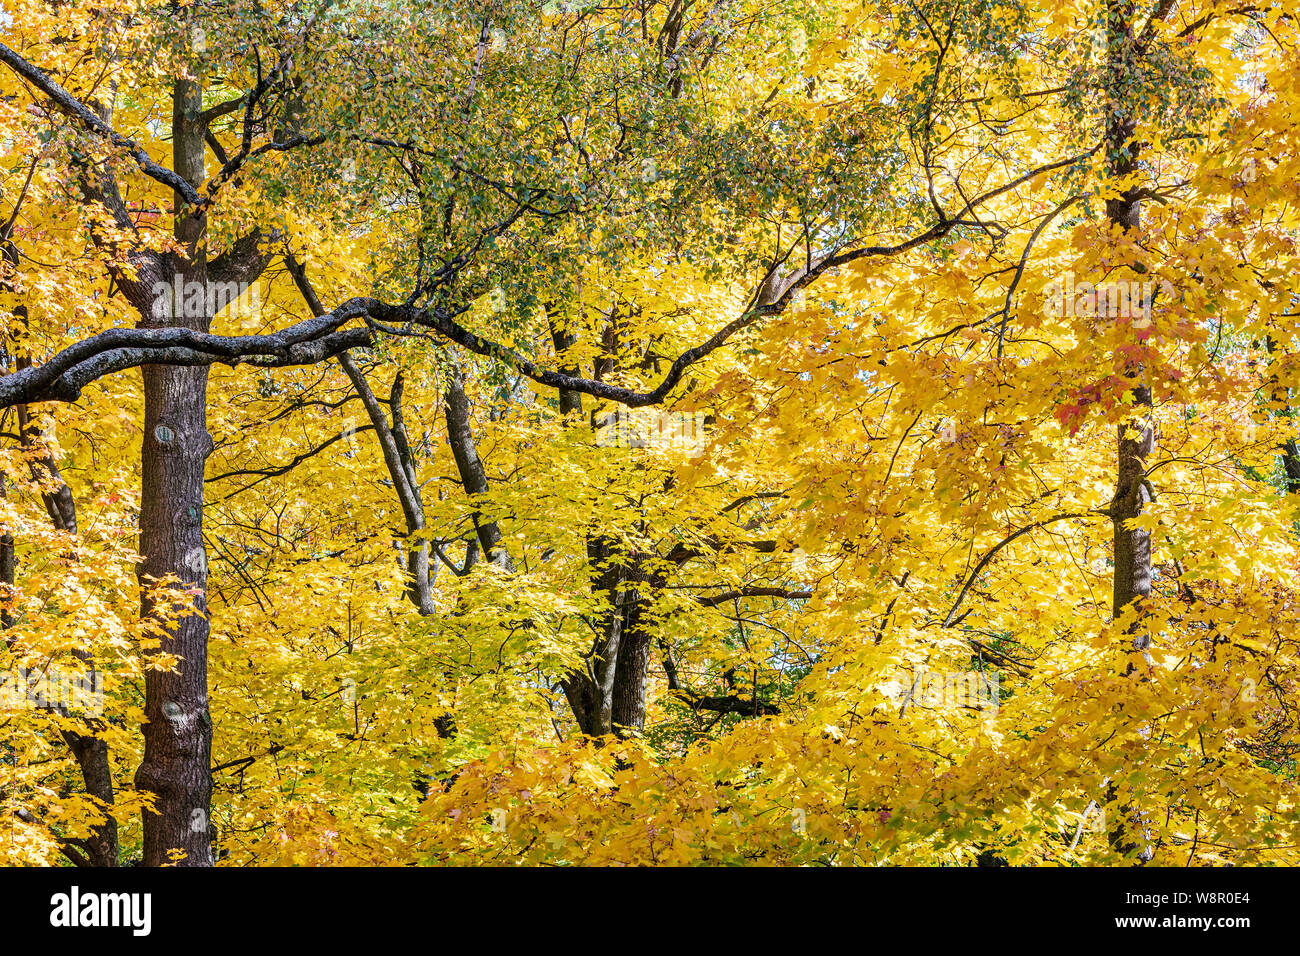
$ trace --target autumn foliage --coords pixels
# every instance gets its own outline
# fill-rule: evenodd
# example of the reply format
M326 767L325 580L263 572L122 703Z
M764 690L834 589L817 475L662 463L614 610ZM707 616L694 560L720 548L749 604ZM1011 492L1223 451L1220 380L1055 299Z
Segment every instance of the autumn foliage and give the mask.
M1299 863L1300 467L1294 403L1300 402L1300 37L1296 5L1154 0L672 0L596 5L577 0L193 0L5 0L0 20L0 407L0 864L729 864L1294 865Z

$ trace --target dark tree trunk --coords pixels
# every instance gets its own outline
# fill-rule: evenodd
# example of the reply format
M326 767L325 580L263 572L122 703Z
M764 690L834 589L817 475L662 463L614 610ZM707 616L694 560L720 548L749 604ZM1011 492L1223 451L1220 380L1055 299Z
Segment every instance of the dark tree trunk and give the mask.
M649 666L655 641L651 629L651 601L654 593L665 586L667 579L663 573L646 571L646 556L634 553L629 560L628 585L624 600L625 606L622 644L616 666L613 701L613 732L622 737L640 736L645 729Z
M13 626L15 620L11 608L16 595L16 561L14 539L7 529L0 536L0 629L7 631ZM0 498L7 497L7 485L3 474L0 474ZM6 637L6 644L10 639Z
M171 862L171 851L183 851L182 866L209 866L213 863L209 824L211 788L211 723L207 693L206 669L209 628L206 599L207 566L202 533L204 466L214 444L206 428L207 368L145 366L143 370L145 405L140 524L141 584L175 575L193 594L193 607L162 638L162 650L180 658L175 671L149 670L146 675L145 755L136 777L137 787L154 795L154 811L144 813L144 865L157 866ZM196 310L192 299L172 300L169 315L155 315L144 324L175 325L207 331L210 321L207 299L204 214L187 208L178 194L175 233L189 259L171 258L182 292L190 282L203 291L204 307ZM202 93L198 81L178 80L174 87L173 121L174 169L196 187L203 181ZM147 598L141 611L148 618L156 610Z
M1293 423L1295 416L1291 403L1290 389L1280 382L1276 364L1279 356L1278 352L1286 353L1272 336L1266 336L1264 342L1272 368L1268 381L1270 389L1271 406L1273 413L1284 417ZM1279 448L1283 469L1284 487L1288 494L1300 493L1300 448L1295 439L1288 439Z
M468 399L464 391L463 378L459 370L452 370L444 396L448 438L465 492L471 496L484 495L489 489L489 483L477 449L471 428ZM497 522L485 520L476 512L473 516L478 540L487 559L510 571L514 570L513 562L502 542L502 535Z
M588 670L571 672L560 682L581 731L589 736L602 737L613 734L622 737L638 736L644 731L646 712L646 686L653 639L648 629L648 600L645 585L662 586L662 579L646 573L643 556L630 552L616 540L598 533L588 536L587 547L592 591L605 597L610 609L602 622L602 635L592 652ZM618 367L620 322L616 312L611 314L602 339L604 354L594 361L594 377L600 381ZM559 390L561 411L566 415L582 412L581 395ZM573 337L552 319L551 331L557 354L573 346ZM570 368L569 374L578 374L577 368Z
M63 737L77 761L82 774L87 793L96 798L105 809L105 820L91 830L83 845L86 861L93 867L115 867L119 865L119 850L117 821L110 813L116 799L107 743L100 738L64 731Z
M107 743L93 734L84 735L72 730L63 730L62 736L78 763L88 795L94 797L104 809L104 820L93 829L82 847L85 861L96 867L117 867L119 858L117 823L110 811L116 800ZM52 523L58 529L73 535L79 533L75 500L57 465L31 423L26 407L19 405L18 412L21 439L27 448L39 451L39 455L32 460L31 467L34 479L54 485L52 490L43 493L44 502ZM93 673L95 668L93 655L85 649L75 648L72 654ZM92 728L102 728L102 720L88 719ZM67 555L67 560L75 560L75 555Z
M547 310L553 342L557 355L561 355L575 344L575 336L563 327L562 321L553 316L554 304L548 304ZM559 410L562 416L581 415L583 411L582 394L566 389L558 389ZM565 374L578 377L581 370L574 366L561 366L560 371Z
M589 671L573 671L562 680L561 685L581 731L589 736L598 737L614 734L620 737L639 736L644 730L646 711L646 684L653 640L648 627L648 598L642 585L662 585L662 579L647 575L636 555L629 555L616 543L605 537L595 536L588 540L588 557L592 570L592 590L607 600L610 609L602 621L602 635L593 652Z
M628 605L624 612L623 636L616 664L613 696L612 731L622 737L639 736L644 730L646 714L647 679L652 641L650 633L644 628L646 609L643 596L637 591L629 591L624 595Z
M104 819L92 828L81 847L81 859L93 867L117 867L119 860L117 820L110 814L116 798L107 744L101 738L67 729L61 734L78 763L87 794L96 799L103 809ZM60 470L33 423L26 405L19 405L16 410L20 443L32 454L30 468L34 479L52 488L41 493L53 527L73 535L79 533L75 500ZM11 628L15 620L9 605L16 593L16 562L13 536L7 533L0 539L0 583L3 587L4 608L0 612L0 627ZM4 259L16 268L19 263L18 249L6 234L4 238ZM94 672L94 658L88 651L78 648L73 651L75 657ZM27 326L27 306L19 304L13 312L19 328ZM14 361L18 368L28 367L30 361L27 356L15 356ZM88 720L93 730L98 724L98 717Z

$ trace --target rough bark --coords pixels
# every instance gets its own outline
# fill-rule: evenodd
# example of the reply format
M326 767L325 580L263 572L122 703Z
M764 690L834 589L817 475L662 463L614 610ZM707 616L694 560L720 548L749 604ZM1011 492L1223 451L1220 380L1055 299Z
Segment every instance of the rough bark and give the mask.
M11 609L16 593L16 568L15 543L12 534L6 529L0 536L0 630L8 631L13 625L15 620ZM0 498L7 497L7 484L4 475L0 472ZM6 645L11 641L6 636Z
M553 315L554 304L548 304L547 310L553 342L557 355L561 355L575 344L575 336L564 328L563 323ZM558 392L559 409L562 416L581 415L583 411L582 396L580 392L562 388ZM560 373L577 378L581 371L575 366L561 366Z
M612 706L612 731L620 737L637 736L644 731L646 715L647 682L653 637L646 626L649 610L647 596L641 588L632 587L625 590L624 635L617 659ZM643 579L643 575L637 573L637 579Z
M561 685L582 733L597 738L614 733L616 687L620 649L623 644L629 604L635 595L626 587L629 580L629 569L618 554L615 543L602 536L591 536L587 543L592 592L603 597L609 609L600 622L599 636L589 656L586 669L573 671L562 678ZM627 718L626 703L619 717ZM625 687L619 697L626 699L627 691Z
M161 638L161 649L180 658L174 671L150 670L146 675L144 758L135 778L137 787L154 795L154 809L144 813L144 865L157 866L172 862L172 851L182 851L181 866L211 866L213 857L209 827L211 788L211 724L207 692L207 646L209 631L206 596L207 568L202 529L204 466L214 445L206 427L207 367L143 366L145 407L140 522L141 584L174 576L193 592L193 606ZM195 185L203 182L204 132L201 84L194 80L177 80L173 93L173 167L186 182ZM188 257L169 256L170 274L207 289L205 214L186 204L186 195L178 189L175 198L177 213L174 233ZM199 315L175 302L168 317L146 313L143 325L174 325L206 332L212 318L204 307ZM148 618L159 611L146 596L141 611Z
M401 414L402 376L398 374L389 399L394 421L391 427L377 398L349 354L345 352L339 356L339 361L360 397L378 437L384 459L402 508L408 533L413 535L425 529L425 513ZM407 592L410 599L422 615L432 614L434 609L430 587L430 541L423 539L407 547L405 564L408 578Z
M449 441L465 493L471 496L484 495L490 487L477 449L470 423L468 399L464 390L463 377L458 368L451 372L444 394L445 414ZM483 553L489 561L509 571L514 571L514 565L507 550L502 544L502 535L497 521L487 521L476 511L473 516L477 536Z
M606 599L608 610L600 621L600 636L592 650L587 670L570 672L560 682L580 730L589 736L600 737L612 734L621 737L639 736L645 729L648 670L654 639L648 626L650 591L665 584L663 577L645 572L645 556L631 553L608 537L594 534L587 542L592 591Z

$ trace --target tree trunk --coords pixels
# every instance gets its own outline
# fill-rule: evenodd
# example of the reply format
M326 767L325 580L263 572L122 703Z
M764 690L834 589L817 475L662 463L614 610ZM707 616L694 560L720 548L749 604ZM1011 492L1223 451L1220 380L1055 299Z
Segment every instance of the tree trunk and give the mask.
M449 441L464 490L471 497L488 493L489 485L471 429L468 399L464 391L462 373L456 368L449 373L448 384L444 392L445 414ZM488 560L511 572L515 569L508 551L502 543L502 535L497 521L484 521L476 511L473 516L477 536L484 554Z
M104 820L92 829L83 846L85 860L93 867L116 867L120 859L116 818L111 815L115 794L107 742L93 734L85 735L66 728L61 734L78 763L88 795L94 797L103 808ZM26 406L20 404L17 408L20 438L25 448L38 453L31 461L32 477L37 481L52 484L52 490L41 493L53 526L72 536L79 532L75 500L55 460L50 454L30 417ZM74 648L72 654L93 673L95 665L93 654L83 648ZM102 720L87 719L92 728L102 728ZM64 556L69 560L76 560L74 553Z
M116 819L111 814L115 796L108 746L101 738L66 729L61 734L79 764L87 794L95 798L103 809L104 819L94 826L82 845L84 861L95 867L116 867L119 862L119 845ZM36 452L29 465L35 481L54 486L42 493L43 502L54 527L75 536L79 531L74 497L31 419L28 407L20 404L16 410L20 443L29 451ZM0 612L0 628L9 629L15 621L9 603L16 596L16 560L13 536L7 533L0 537L0 583L3 587L4 608ZM4 259L15 268L19 265L19 251L9 236L3 236ZM26 328L28 314L26 306L19 304L13 312L18 328ZM95 659L87 650L77 648L73 654L93 672ZM30 365L29 356L14 356L14 364L20 369ZM5 291L12 291L9 282L4 282ZM0 478L0 496L5 492ZM98 725L95 720L90 720L92 728Z
M1133 384L1133 413L1117 427L1117 483L1111 506L1114 558L1112 605L1114 618L1118 618L1129 604L1147 599L1151 592L1151 542L1148 530L1126 527L1127 522L1140 516L1151 495L1145 472L1155 445L1151 388L1142 382L1143 366L1125 361L1124 374ZM1134 140L1137 119L1130 111L1134 46L1134 0L1107 0L1107 91L1110 102L1106 133L1109 174L1117 179L1131 176L1137 169L1139 146ZM1116 815L1108 836L1112 848L1145 864L1153 857L1149 827L1142 812L1127 802ZM1121 195L1107 200L1107 219L1112 228L1126 234L1141 229L1141 204L1137 185L1130 185ZM1149 633L1139 619L1129 634L1132 650L1146 652L1150 641ZM1108 794L1108 803L1122 798L1114 783Z
M554 303L547 303L547 313L554 346L558 357L575 344L576 337L565 329L562 319L553 314L557 307ZM581 415L583 411L582 394L566 389L558 389L559 410L562 417L567 418L572 415ZM562 373L576 377L580 376L581 370L575 366L563 366L559 369Z
M629 589L623 599L629 603L624 612L625 617L623 636L616 664L613 698L612 731L621 737L639 736L644 730L646 716L647 678L651 647L651 634L642 626L646 616L645 598L639 591Z
M141 582L175 576L194 593L192 610L180 618L162 638L162 650L180 658L175 671L149 670L146 675L145 755L136 777L137 787L155 795L154 810L144 814L144 865L157 866L172 862L171 851L183 851L182 866L209 866L213 863L209 824L211 788L211 726L206 681L208 626L206 596L207 569L202 530L204 467L214 445L206 427L207 367L144 366L143 371L145 403L140 524ZM177 194L175 234L189 258L170 257L174 278L170 314L146 318L144 324L173 325L207 331L209 326L204 213L187 208ZM173 119L174 171L196 186L204 181L201 83L179 79L174 86ZM146 597L141 611L147 618L158 611ZM202 289L202 308L184 291Z
M16 596L16 566L15 543L12 534L6 529L0 536L0 630L8 631L13 625L15 621L11 608ZM7 497L7 485L4 475L0 472L0 498ZM11 644L11 639L6 635L6 644Z

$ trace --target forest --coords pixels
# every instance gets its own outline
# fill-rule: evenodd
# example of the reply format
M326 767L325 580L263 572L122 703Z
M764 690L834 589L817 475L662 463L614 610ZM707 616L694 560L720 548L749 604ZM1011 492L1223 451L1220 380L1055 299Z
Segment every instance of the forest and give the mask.
M617 866L1244 867L1300 865L1300 27L1295 0L1 0L0 57L0 865L30 867Z

